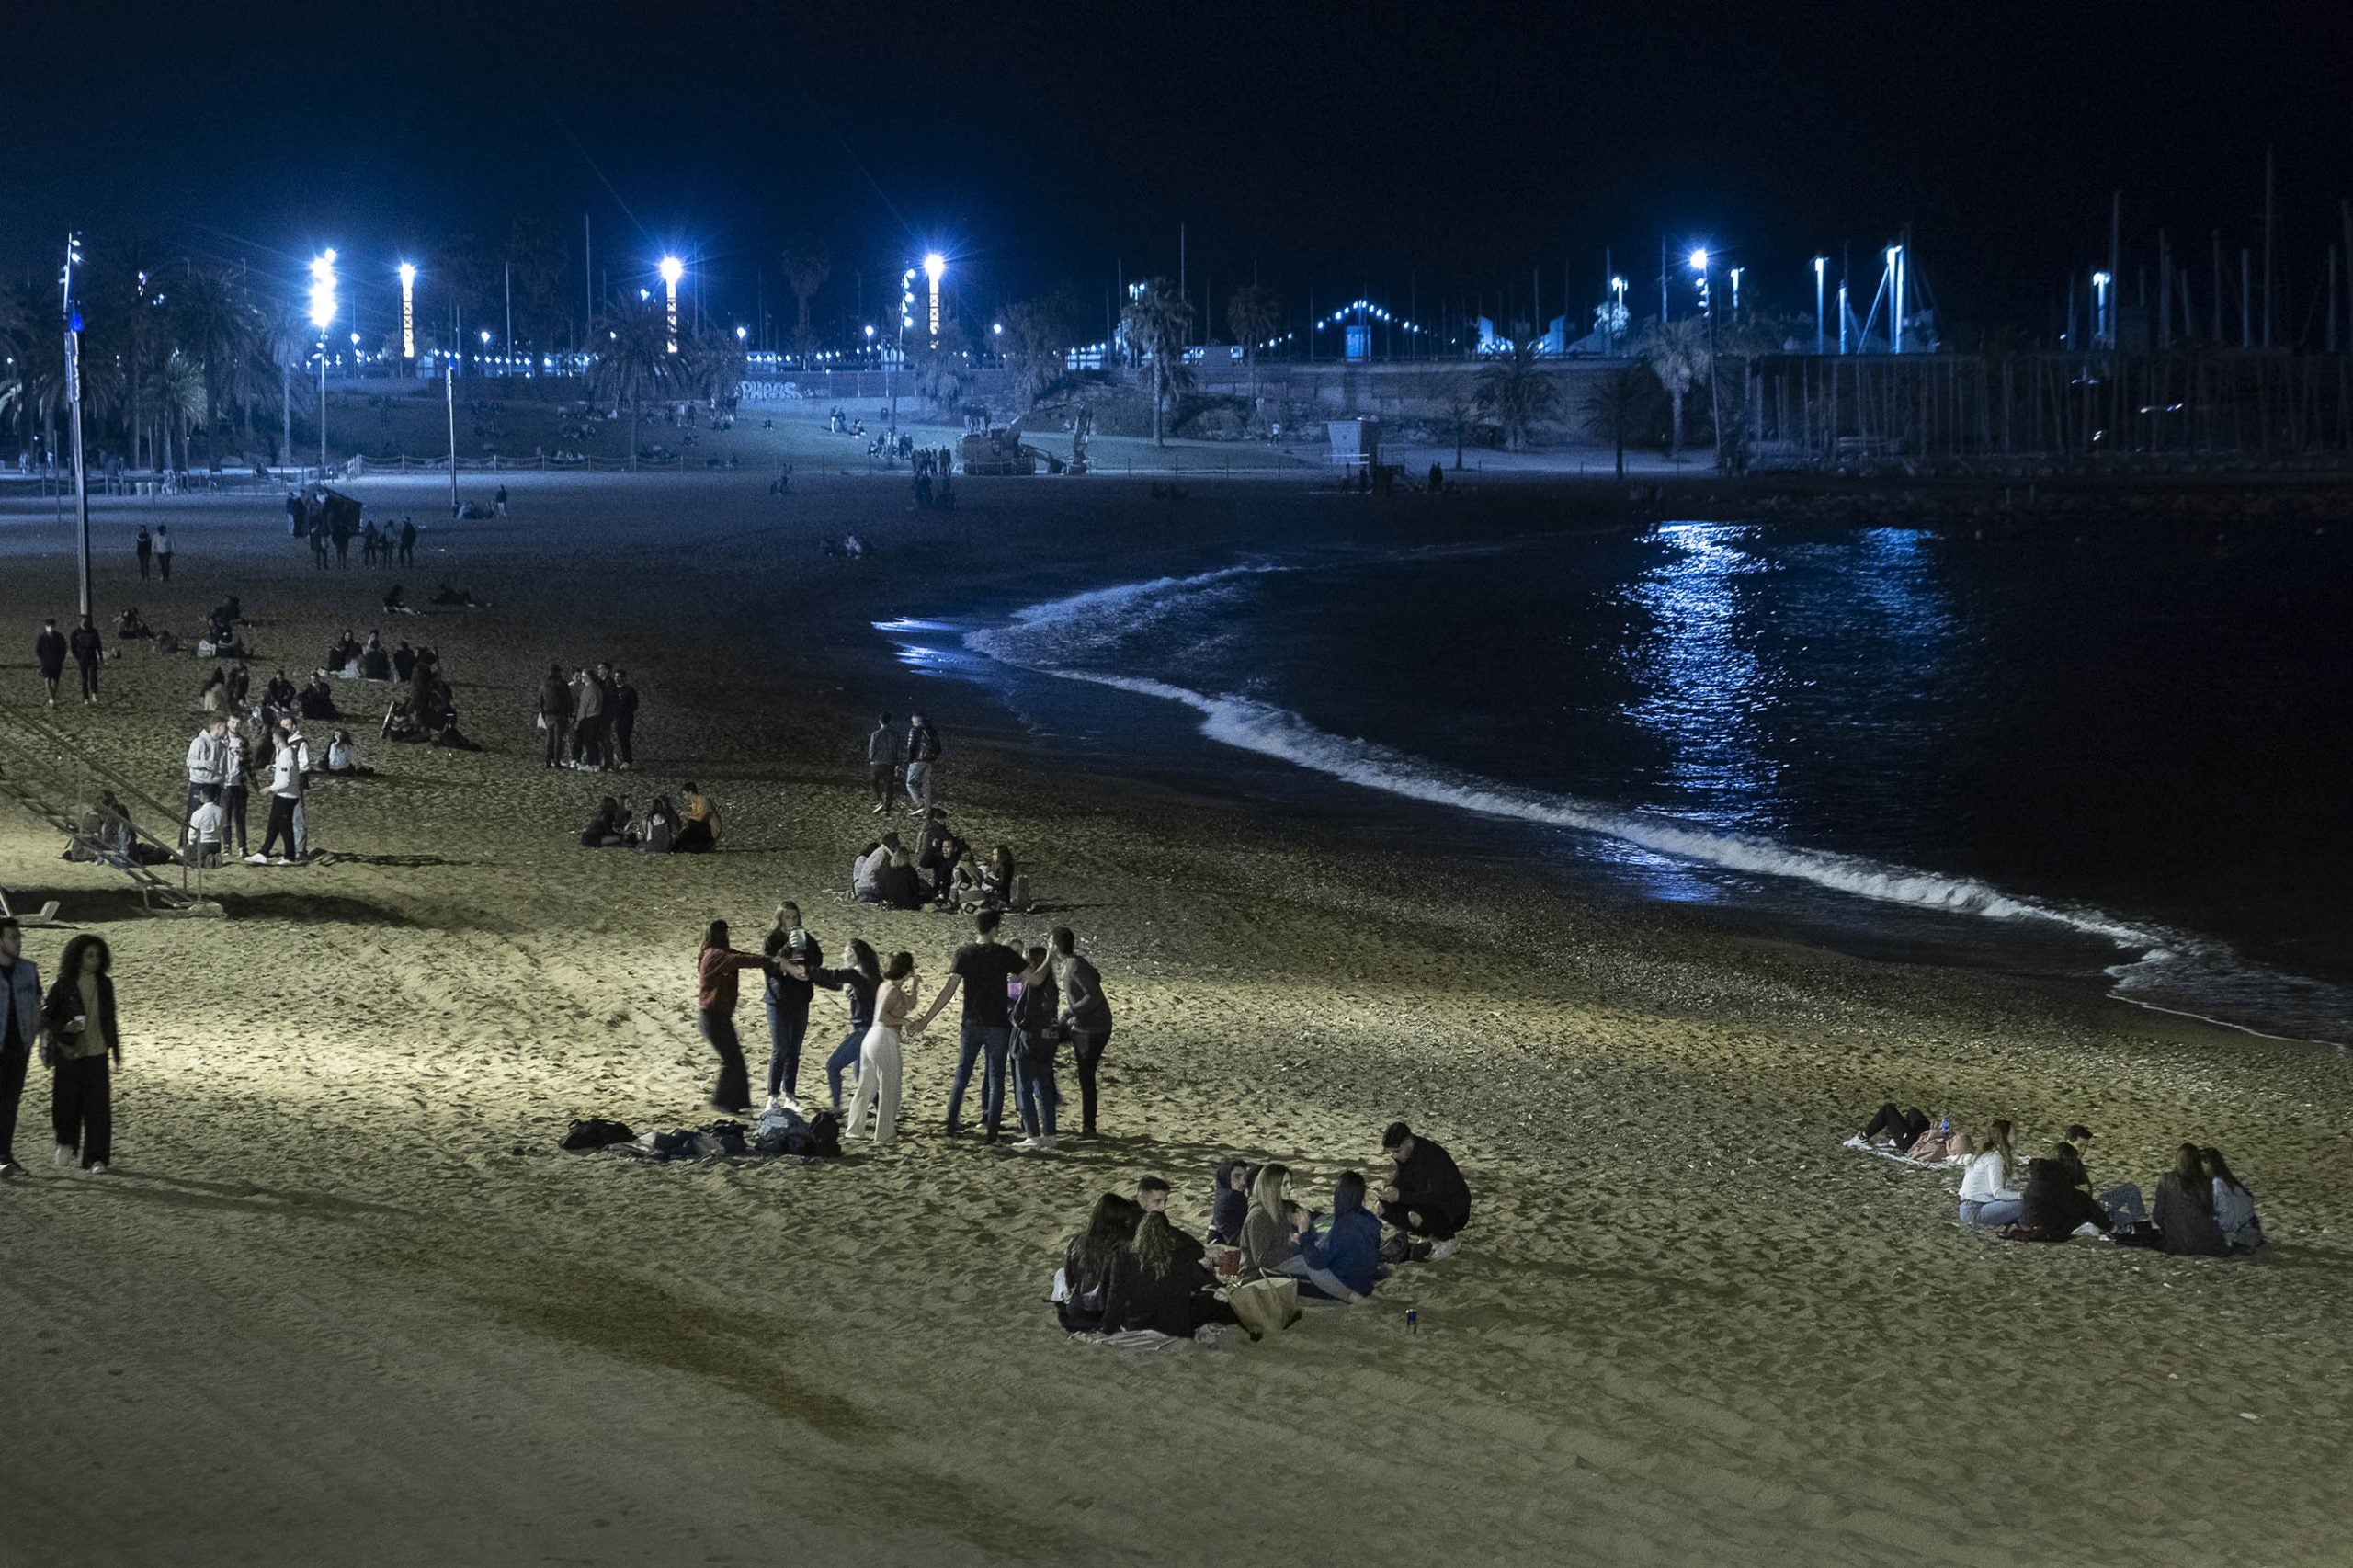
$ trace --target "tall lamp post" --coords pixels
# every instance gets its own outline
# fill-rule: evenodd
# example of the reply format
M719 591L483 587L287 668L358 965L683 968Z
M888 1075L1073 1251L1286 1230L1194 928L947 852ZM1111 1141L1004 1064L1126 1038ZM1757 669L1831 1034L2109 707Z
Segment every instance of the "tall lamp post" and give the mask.
M1825 345L1824 314L1826 281L1826 256L1818 255L1812 259L1816 281L1816 336L1815 353L1818 358L1824 354Z
M402 353L405 368L413 371L415 349L414 307L414 286L417 272L414 264L402 262L397 268L402 293L401 325Z
M683 262L676 256L665 256L659 263L659 274L665 286L667 339L666 351L675 356L678 351L678 325L677 288L683 274Z
M1611 346L1613 353L1622 351L1627 317L1626 301L1627 282L1625 277L1613 275L1609 281L1614 297L1614 311L1611 319Z
M1722 446L1721 420L1720 369L1717 366L1712 306L1709 285L1709 253L1703 248L1696 248L1689 256L1690 267L1699 275L1699 293L1701 312L1708 321L1711 416L1716 466L1720 472L1722 468Z
M903 359L905 333L913 324L912 313L914 303L913 284L917 272L913 267L903 272L898 330L896 346L886 370L886 379L890 391L889 431L892 435L894 450L897 428L895 373L899 360Z
M63 288L63 343L71 417L78 532L78 587L80 614L86 618L93 614L91 574L89 511L85 455L80 347L82 322L73 293L74 271L82 261L78 230L67 236Z
M2113 349L2114 335L2109 308L2109 300L2112 278L2109 271L2094 271L2091 279L2095 292L2094 328L2095 347Z
M326 415L327 341L325 332L336 315L336 296L335 251L328 248L312 261L309 318L319 333L320 381L319 434L321 478L324 483L327 467Z
M923 270L928 281L928 336L930 347L937 349L940 332L940 281L948 264L938 252L929 252L923 258Z

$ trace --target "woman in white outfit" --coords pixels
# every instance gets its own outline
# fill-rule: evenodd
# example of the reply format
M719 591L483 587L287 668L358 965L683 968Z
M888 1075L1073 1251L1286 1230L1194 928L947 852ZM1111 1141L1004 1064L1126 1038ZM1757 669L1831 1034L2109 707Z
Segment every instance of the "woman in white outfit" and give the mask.
M909 1017L921 993L912 954L903 951L894 955L887 965L876 998L874 1020L862 1042L858 1084L844 1127L844 1136L858 1136L870 1108L874 1114L872 1136L878 1148L892 1142L901 1096L903 1064L902 1042Z

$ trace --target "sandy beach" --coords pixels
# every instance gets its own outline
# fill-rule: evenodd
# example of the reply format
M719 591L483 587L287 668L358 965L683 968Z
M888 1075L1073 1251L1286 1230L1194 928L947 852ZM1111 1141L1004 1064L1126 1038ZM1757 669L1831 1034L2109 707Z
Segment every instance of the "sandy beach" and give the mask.
M97 606L188 633L230 591L256 624L256 677L309 671L344 627L436 646L479 753L384 744L363 700L346 706L378 778L324 784L307 808L325 864L221 871L225 920L145 919L120 876L59 859L55 833L0 802L0 881L113 943L125 1028L114 1172L70 1178L48 1165L46 1078L36 1073L17 1144L31 1173L0 1190L0 1563L489 1562L1212 1562L1245 1554L1538 1563L2340 1564L2353 1486L2347 1056L2130 1009L2085 988L1819 950L1668 908L1605 907L1525 867L1464 864L1361 829L1380 802L1336 801L1334 815L1062 764L1017 711L903 668L870 625L1025 580L1127 582L1213 547L1458 540L1595 526L1532 483L1380 502L1253 480L1156 502L1142 480L960 480L955 513L917 512L898 481L815 472L780 500L743 472L512 478L508 520L446 522L446 478L360 481L370 517L413 513L426 528L417 569L314 573L272 495L100 505ZM1116 1006L1101 1137L1040 1158L941 1136L953 1030L912 1041L901 1142L835 1163L645 1164L556 1149L574 1115L666 1129L702 1122L713 1062L695 1030L692 959L704 921L726 917L747 946L789 896L832 952L848 937L910 951L935 987L967 922L845 903L848 858L871 836L859 742L874 710L919 701L949 737L949 802L970 838L1015 846L1049 909L1006 929L1078 928ZM1477 1205L1461 1252L1258 1346L1124 1352L1066 1339L1043 1300L1063 1243L1097 1194L1161 1174L1196 1233L1222 1154L1287 1161L1319 1198L1403 1115L1456 1153ZM1839 1146L1888 1096L1976 1119L2006 1114L2035 1149L2086 1120L2095 1182L2153 1181L2183 1137L2221 1145L2256 1193L2271 1246L2245 1263L1990 1241L1953 1222L1953 1180ZM48 717L93 757L172 799L207 665L132 645L105 667L106 704ZM50 502L0 504L0 727L39 716L31 635L74 599L70 541ZM530 699L546 664L620 663L643 693L634 778L543 770ZM693 778L720 803L722 853L655 858L575 846L597 796L671 790ZM173 584L136 581L131 531L163 518L179 545ZM387 619L378 603L394 580L418 603L446 581L489 604ZM838 999L813 1009L803 1095L845 1027ZM34 931L27 950L47 971L68 932ZM854 530L874 552L848 562L820 548ZM766 1032L751 1002L739 1018L756 1066Z

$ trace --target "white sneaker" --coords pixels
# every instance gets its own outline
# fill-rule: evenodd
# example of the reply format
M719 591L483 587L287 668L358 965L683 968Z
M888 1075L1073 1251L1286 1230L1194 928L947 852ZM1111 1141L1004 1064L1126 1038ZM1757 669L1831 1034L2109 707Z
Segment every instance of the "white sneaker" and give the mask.
M884 814L888 808L885 805L878 803L872 810L870 814Z
M1429 1261L1442 1261L1454 1256L1459 1246L1459 1239L1449 1238L1433 1244L1429 1256Z
M92 1163L87 1168L87 1173L91 1175L101 1175L106 1174L108 1168L108 1162L102 1161L97 1161Z
M1047 1147L1039 1137L1029 1136L1017 1142L1010 1147L1019 1151L1033 1151Z
M249 865L269 865L269 858L262 854L255 853L246 855L244 858L244 863Z
M55 1145L52 1156L52 1162L55 1166L62 1168L69 1167L75 1164L78 1157L76 1150L69 1145L60 1143Z

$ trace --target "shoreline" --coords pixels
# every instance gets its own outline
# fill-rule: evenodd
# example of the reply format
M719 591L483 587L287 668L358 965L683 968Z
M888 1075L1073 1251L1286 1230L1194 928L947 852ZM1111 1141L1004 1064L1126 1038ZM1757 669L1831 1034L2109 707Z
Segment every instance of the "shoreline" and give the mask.
M125 1184L102 1191L43 1176L8 1190L0 1304L45 1322L77 1278L120 1278L129 1344L104 1347L77 1324L28 1378L0 1381L0 1415L53 1440L0 1487L12 1514L37 1520L97 1451L139 1480L85 1524L119 1558L174 1539L195 1563L318 1544L322 1528L392 1522L435 1497L430 1528L493 1558L533 1551L649 1562L790 1527L837 1561L1204 1560L1199 1498L1216 1494L1229 1539L1295 1527L1298 1489L1242 1484L1263 1444L1310 1490L1357 1489L1335 1551L1438 1531L1467 1560L1849 1561L2325 1563L2348 1472L2340 1319L2352 1066L2342 1054L2250 1041L2013 977L1901 964L1715 928L1680 909L1625 909L1403 845L1354 845L1312 809L1260 809L1041 756L1014 715L949 723L950 820L1041 868L1050 902L1098 959L1120 1023L1105 1067L1107 1141L1030 1161L939 1138L941 1040L914 1049L902 1143L828 1167L649 1167L551 1152L569 1114L691 1126L710 1070L688 1014L692 936L714 914L749 932L789 893L830 946L853 934L911 949L935 976L966 923L828 899L869 824L855 747L876 706L989 701L912 676L865 626L929 597L1102 568L1133 577L1265 528L1247 496L1155 506L1142 486L1060 493L962 484L960 514L915 515L896 490L832 488L780 513L710 483L525 490L513 523L427 538L432 567L493 607L399 622L439 645L483 754L363 745L384 778L322 792L313 832L348 860L224 885L227 922L142 922L17 812L0 817L7 881L105 915L137 1054L122 1078ZM1096 1193L1158 1171L1193 1227L1220 1151L1289 1160L1317 1194L1400 1114L1456 1150L1478 1204L1460 1257L1403 1273L1358 1312L1318 1312L1278 1345L1132 1358L1064 1341L1039 1300L1061 1244ZM2089 1119L2098 1174L2143 1180L2181 1135L2221 1144L2256 1189L2273 1247L2248 1265L1991 1243L1956 1232L1944 1181L1837 1148L1887 1093L1972 1118L2010 1113L2033 1142ZM382 574L314 576L283 535L221 517L182 537L182 577L148 617L171 626L234 585L264 621L265 666L367 625ZM545 661L610 653L647 693L637 777L541 772L524 706ZM94 751L167 782L185 743L196 664L134 654L107 666L121 702L75 718ZM726 819L720 855L656 860L570 846L589 802L693 777L713 787ZM252 1469L263 1509L232 1517L206 1456L252 1453L275 1418L315 1451ZM276 1366L176 1355L281 1301ZM82 1420L68 1402L93 1358L131 1369L138 1422ZM0 585L0 619L20 625L71 569L51 549ZM777 1498L785 1467L798 1496L902 1498L904 1517L874 1524ZM2084 1487L2120 1471L2143 1478L2144 1506L2120 1515L2083 1507ZM1313 542L1365 532L1302 500L1278 525ZM1472 536L1519 527L1521 498L1500 496L1457 517ZM815 548L847 527L880 547L856 569ZM377 1392L378 1424L353 1432L349 1387ZM1103 1475L1153 1475L1102 1510ZM5 707L30 678L8 655Z

